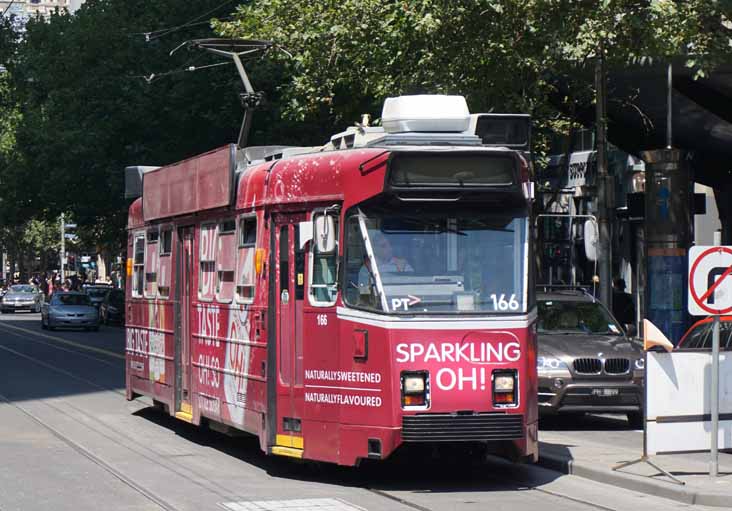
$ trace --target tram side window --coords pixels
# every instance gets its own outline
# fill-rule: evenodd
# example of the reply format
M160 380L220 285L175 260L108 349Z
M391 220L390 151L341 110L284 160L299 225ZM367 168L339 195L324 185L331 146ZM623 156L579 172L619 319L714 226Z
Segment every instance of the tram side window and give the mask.
M218 239L218 252L216 258L217 271L216 290L216 297L218 301L228 303L232 301L234 289L234 266L235 252L234 245L235 241L236 225L234 221L224 221L219 224Z
M145 234L139 234L135 237L133 249L133 272L132 293L133 297L142 297L144 284L144 268L145 246Z
M159 233L156 227L156 229L147 233L147 241L145 259L144 265L145 269L145 275L144 296L147 298L155 298L157 291L158 252L158 245Z
M159 244L160 245L159 256L158 294L163 298L168 298L170 294L170 282L172 267L171 259L172 247L172 230L168 228L168 229L161 230Z
M237 270L236 290L237 300L241 302L252 302L254 297L255 283L255 274L256 232L257 228L256 217L248 217L239 219L239 238L237 254L237 261L236 266Z
M203 224L200 229L200 238L199 242L200 248L200 261L199 286L199 299L207 301L212 301L215 294L216 266L215 260L216 250L216 236L217 224Z
M310 282L309 291L310 303L315 306L331 306L335 304L338 290L337 277L338 240L336 240L336 250L331 253L319 253L316 242L311 242L311 251L310 249L311 263L309 280ZM335 219L335 228L337 234L339 227L337 219Z

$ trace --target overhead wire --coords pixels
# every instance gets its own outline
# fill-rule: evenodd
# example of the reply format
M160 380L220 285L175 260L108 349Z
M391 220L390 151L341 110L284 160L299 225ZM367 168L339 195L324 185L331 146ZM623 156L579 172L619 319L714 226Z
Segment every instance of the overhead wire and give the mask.
M147 42L151 41L151 37L158 38L157 34L168 32L174 30L176 31L185 28L193 27L208 24L210 24L210 20L203 21L192 23L187 23L183 25L179 25L146 32L135 32L127 34L133 36L145 36ZM219 20L222 21L229 21L233 19L232 17L226 17Z
M168 76L175 75L188 72L193 72L201 70L225 65L229 65L234 62L221 62L219 63L211 64L200 66L195 66L191 65L187 67L182 69L174 70L162 73L153 73L149 75L138 75L134 77L138 78L142 78L149 84L161 78Z
M210 21L198 22L203 18L210 15L233 2L235 0L225 0L223 3L212 9L192 19L187 23L167 29L164 29L156 31L143 33L140 35L145 35L146 42L150 42L170 34L191 26L207 23ZM158 34L157 32L162 32Z

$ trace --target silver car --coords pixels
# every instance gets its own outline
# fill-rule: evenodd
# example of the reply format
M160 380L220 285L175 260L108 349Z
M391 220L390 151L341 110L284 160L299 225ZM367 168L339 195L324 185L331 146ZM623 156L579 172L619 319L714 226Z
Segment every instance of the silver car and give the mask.
M3 297L0 303L0 310L2 313L13 312L20 310L27 310L31 312L41 312L42 295L36 286L29 285L13 285Z
M87 294L78 292L54 292L51 297L49 303L43 303L41 311L41 325L43 329L68 328L81 328L89 330L99 330L99 314L97 309L93 306L89 297Z

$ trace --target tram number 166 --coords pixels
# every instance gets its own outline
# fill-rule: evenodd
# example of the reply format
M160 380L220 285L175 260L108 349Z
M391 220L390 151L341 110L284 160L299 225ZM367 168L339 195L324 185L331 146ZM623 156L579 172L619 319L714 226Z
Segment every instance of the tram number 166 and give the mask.
M494 310L506 311L507 310L519 310L519 304L517 300L515 294L511 294L510 298L506 300L506 294L500 294L500 298L497 294L491 294L490 297L493 300Z
M316 324L319 326L327 326L328 324L328 318L326 314L318 314L316 317Z

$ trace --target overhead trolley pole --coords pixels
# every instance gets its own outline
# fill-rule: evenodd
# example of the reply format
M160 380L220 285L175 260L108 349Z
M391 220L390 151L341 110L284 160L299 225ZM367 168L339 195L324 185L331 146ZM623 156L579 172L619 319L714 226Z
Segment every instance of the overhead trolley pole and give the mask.
M244 86L245 92L240 94L240 99L244 110L244 114L237 143L239 148L246 147L252 120L253 110L261 106L264 100L264 93L255 91L244 68L243 60L254 57L267 51L274 47L274 43L268 41L237 39L196 39L184 43L171 51L171 55L182 47L202 49L216 55L231 58L235 64L239 75Z

